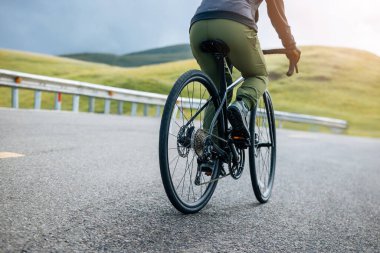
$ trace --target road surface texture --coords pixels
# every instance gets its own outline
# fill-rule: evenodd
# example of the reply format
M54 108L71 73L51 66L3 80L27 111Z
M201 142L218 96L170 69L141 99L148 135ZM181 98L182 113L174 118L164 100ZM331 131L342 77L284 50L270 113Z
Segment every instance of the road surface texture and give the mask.
M165 195L160 176L158 162L158 141L159 119L80 113L0 109L0 152L12 152L25 155L21 157L0 159L0 252L73 252L77 251L124 252L347 252L380 252L380 140L333 135L282 130L278 130L278 163L274 189L271 201L263 206L256 201L251 187L248 168L238 182L229 177L221 181L208 205L200 213L193 215L183 215L173 208Z

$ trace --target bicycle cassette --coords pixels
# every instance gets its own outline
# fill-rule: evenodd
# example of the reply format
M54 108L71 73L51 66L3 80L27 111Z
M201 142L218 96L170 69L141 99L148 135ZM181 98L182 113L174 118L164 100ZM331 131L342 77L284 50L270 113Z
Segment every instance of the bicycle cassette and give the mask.
M208 136L207 132L206 132L202 129L198 129L196 132L195 130L192 136L192 147L197 155L199 156L197 157L203 157L206 140Z

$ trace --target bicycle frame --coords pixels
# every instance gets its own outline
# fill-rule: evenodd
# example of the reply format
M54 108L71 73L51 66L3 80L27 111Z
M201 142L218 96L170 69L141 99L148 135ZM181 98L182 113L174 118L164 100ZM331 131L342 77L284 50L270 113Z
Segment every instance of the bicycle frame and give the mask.
M216 121L218 118L221 112L223 111L224 118L219 119L225 124L221 124L223 125L222 129L218 129L223 133L223 139L227 139L228 136L226 136L227 132L225 128L228 124L226 114L227 116L227 94L231 91L238 85L244 81L243 77L238 78L237 80L227 87L226 74L226 66L229 70L229 67L227 63L226 58L223 54L215 53L214 55L220 75L220 84L219 99L221 99L219 108L216 111L214 117L210 126L209 133L211 135L215 125ZM231 72L227 72L231 75L232 75Z
M243 77L238 78L237 80L227 87L226 72L227 74L226 68L228 68L228 73L233 77L228 64L226 58L223 54L215 53L214 55L220 75L220 83L219 94L220 106L216 109L209 131L209 135L211 136L218 118L224 124L219 124L219 133L222 133L217 138L223 141L224 145L221 147L214 143L213 145L216 150L220 155L224 157L228 156L226 152L227 145L232 153L232 158L234 162L237 162L239 158L238 152L235 146L232 142L228 141L228 134L227 130L228 122L226 115L227 115L227 97L229 92L235 87L245 80ZM210 102L208 101L205 105L206 105Z
M243 77L239 77L237 80L227 87L227 92L229 92L233 90L234 88L245 80Z

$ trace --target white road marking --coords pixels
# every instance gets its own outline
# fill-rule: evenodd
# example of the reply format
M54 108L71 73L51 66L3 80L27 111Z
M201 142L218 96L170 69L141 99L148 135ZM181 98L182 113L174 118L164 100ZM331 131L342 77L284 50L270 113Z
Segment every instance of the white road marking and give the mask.
M11 158L22 157L25 155L16 153L8 152L0 152L0 159Z

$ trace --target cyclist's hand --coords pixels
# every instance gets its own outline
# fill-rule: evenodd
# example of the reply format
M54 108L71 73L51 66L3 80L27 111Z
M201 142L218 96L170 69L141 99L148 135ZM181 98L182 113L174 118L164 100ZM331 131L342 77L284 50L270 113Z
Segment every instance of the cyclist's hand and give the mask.
M288 50L287 51L286 55L289 60L289 69L287 73L287 76L292 76L295 70L297 74L298 72L298 68L297 63L299 62L301 55L301 51L296 47Z

